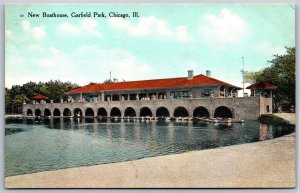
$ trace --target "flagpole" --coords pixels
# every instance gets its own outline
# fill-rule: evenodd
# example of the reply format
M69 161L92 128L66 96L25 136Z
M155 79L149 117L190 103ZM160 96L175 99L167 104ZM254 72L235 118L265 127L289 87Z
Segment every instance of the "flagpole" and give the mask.
M244 57L242 57L242 61L243 67L242 72L243 80L242 85L243 83L243 98L244 96L244 92L245 94L244 87Z

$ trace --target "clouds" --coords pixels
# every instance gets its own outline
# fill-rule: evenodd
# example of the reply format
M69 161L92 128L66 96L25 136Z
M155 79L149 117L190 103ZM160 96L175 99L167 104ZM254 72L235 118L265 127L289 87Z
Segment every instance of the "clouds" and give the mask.
M148 77L152 70L151 66L133 54L123 49L111 48L113 49L105 49L97 45L82 45L72 51L63 50L53 47L46 47L42 45L31 44L25 47L26 52L16 49L12 50L16 57L6 59L7 70L8 74L14 74L14 76L6 76L6 86L9 87L15 84L23 84L30 81L47 81L53 79L58 79L64 81L69 81L84 85L90 82L101 82L108 78L111 70L114 77L120 80L137 80L141 77ZM29 56L34 55L34 58Z
M102 81L104 77L108 77L109 71L112 71L114 77L127 80L132 80L139 79L141 76L146 77L151 73L151 69L150 65L140 59L133 54L127 51L127 50L115 48L111 49L105 49L99 46L95 45L83 45L78 48L73 54L74 61L77 66L89 66L83 71L92 73L87 73L90 78L97 82Z
M38 26L32 27L30 22L27 20L22 20L21 22L21 26L24 31L28 33L31 37L32 38L35 40L41 40L46 37L47 33L46 35L45 27L43 26Z
M151 16L147 17L143 17L135 24L127 20L120 18L110 18L108 21L109 26L113 28L114 29L123 31L133 37L148 37L152 36L161 39L167 38L168 39L173 39L177 41L182 43L186 43L190 41L190 35L186 26L182 25L176 26L175 28L171 28L168 22L162 19L160 19L154 16Z
M286 53L286 48L285 50L284 46L276 46L269 42L265 41L263 42L261 42L252 46L252 49L256 54L261 55L268 57L271 57L276 54L281 55Z
M79 36L83 37L84 36L89 36L93 38L100 38L103 36L100 32L98 28L98 22L92 19L83 19L76 24L72 24L68 22L65 22L59 25L58 28L58 33L63 36L66 37L70 37Z
M22 20L21 23L21 27L22 25L23 30L28 31L29 31L31 27L31 23L30 22L26 20Z
M214 77L237 84L241 82L240 70L241 66L241 57L245 55L247 69L255 70L264 66L273 54L282 53L285 46L294 46L294 21L294 11L290 7L278 6L283 8L280 12L271 6L256 6L229 4L215 6L207 5L186 5L162 6L131 5L113 6L114 10L120 13L126 13L134 9L139 12L140 18L70 18L24 18L14 16L24 14L19 10L8 8L5 25L5 53L7 86L18 83L22 84L30 80L36 80L47 81L51 79L69 80L81 84L86 84L90 82L100 82L108 78L110 70L114 78L130 80L183 76L187 75L185 70L194 69L196 74L203 72L207 69L212 70ZM105 5L81 6L75 6L71 9L77 12L88 11L97 9L106 12L112 11L112 6ZM65 14L70 11L70 6L55 6L55 10ZM40 5L35 8L41 12L54 9L44 5Z
M220 48L225 47L229 45L236 44L240 43L245 37L249 35L250 31L246 22L239 16L228 9L223 7L219 15L209 14L203 17L204 19L199 28L199 32L203 39L211 46L215 48Z

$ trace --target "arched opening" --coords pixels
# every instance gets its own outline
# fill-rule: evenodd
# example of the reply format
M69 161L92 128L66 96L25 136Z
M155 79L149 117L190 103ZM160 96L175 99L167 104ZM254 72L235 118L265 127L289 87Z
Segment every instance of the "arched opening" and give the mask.
M193 112L193 117L197 117L201 118L206 117L204 118L209 118L209 113L207 109L208 108L202 107L204 106L200 106L196 108L195 108Z
M32 116L33 115L33 111L30 109L28 109L27 112L27 116Z
M223 106L219 106L221 107L216 108L214 115L215 118L219 117L220 118L232 118L233 116L232 112L231 111L228 107Z
M188 117L189 115L189 114L186 108L182 107L177 107L174 111L174 117Z
M63 116L71 116L71 112L70 109L66 108L65 108L63 112Z
M40 109L36 109L35 112L35 116L41 116L41 110Z
M165 107L159 107L156 111L156 117L169 117L170 115L170 114L167 108Z
M85 112L85 116L89 116L94 117L94 112L92 108L87 108Z
M142 108L141 108L140 112L140 116L143 117L149 116L152 117L152 112L148 107L144 107Z
M61 114L60 110L56 108L55 107L53 114L53 116L60 116Z
M97 114L97 116L107 117L107 113L106 109L102 107L103 108L99 108Z
M135 117L136 116L136 112L135 111L132 107L129 107L125 109L124 116Z
M113 117L121 117L121 111L116 107L115 107L111 109L110 116Z
M83 114L82 113L81 109L77 108L75 108L74 112L74 116L78 117L82 117Z
M51 111L49 109L45 109L44 112L44 116L51 116Z

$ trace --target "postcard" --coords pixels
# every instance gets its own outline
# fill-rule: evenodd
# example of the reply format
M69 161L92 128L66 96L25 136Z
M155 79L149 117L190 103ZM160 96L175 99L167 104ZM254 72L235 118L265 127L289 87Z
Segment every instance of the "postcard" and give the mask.
M291 4L5 4L5 188L296 188L295 126L296 122L295 71L295 5Z

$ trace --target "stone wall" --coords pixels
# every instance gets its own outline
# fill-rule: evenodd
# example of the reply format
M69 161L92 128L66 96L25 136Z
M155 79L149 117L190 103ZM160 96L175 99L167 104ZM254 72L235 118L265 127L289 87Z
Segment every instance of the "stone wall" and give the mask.
M140 115L140 110L144 107L148 107L151 111L154 118L156 116L156 112L159 107L166 107L170 113L170 117L173 117L175 109L178 107L184 107L188 111L189 117L192 117L195 109L200 106L204 107L208 110L210 118L214 117L214 114L217 108L221 106L227 107L232 113L234 119L257 119L259 115L265 113L266 105L272 104L272 100L258 96L253 97L233 98L219 98L175 99L149 100L142 100L120 101L108 101L88 102L78 103L80 102L68 103L61 103L31 104L27 104L23 105L23 115L27 115L27 110L31 109L34 116L36 108L37 109L41 110L41 116L44 116L45 109L49 109L52 116L55 109L59 109L61 116L63 116L63 112L67 107L71 112L71 116L74 116L74 111L77 107L82 111L83 117L87 109L90 108L93 110L95 116L97 116L98 109L102 107L107 111L109 117L112 108L117 107L121 112L121 116L124 116L125 108L132 107L135 111L138 118ZM271 111L272 113L272 106L269 106Z

